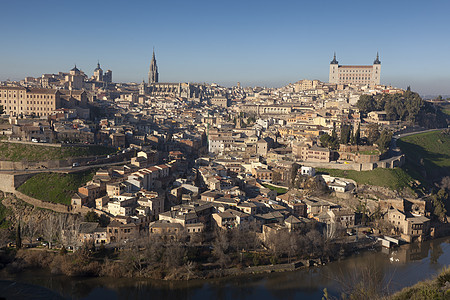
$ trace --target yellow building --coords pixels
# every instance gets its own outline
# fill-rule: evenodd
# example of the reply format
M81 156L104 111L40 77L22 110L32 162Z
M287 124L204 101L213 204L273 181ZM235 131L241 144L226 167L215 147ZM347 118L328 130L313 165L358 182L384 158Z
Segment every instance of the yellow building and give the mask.
M60 107L60 92L54 89L36 88L14 87L0 87L0 104L4 109L6 113L13 116L26 115L47 116L53 111Z

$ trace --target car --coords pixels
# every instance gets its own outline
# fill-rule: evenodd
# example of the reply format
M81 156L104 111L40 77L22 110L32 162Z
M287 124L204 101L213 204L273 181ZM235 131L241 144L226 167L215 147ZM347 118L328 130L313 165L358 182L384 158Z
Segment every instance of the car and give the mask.
M72 167L78 167L81 165L77 162L76 162L72 164Z

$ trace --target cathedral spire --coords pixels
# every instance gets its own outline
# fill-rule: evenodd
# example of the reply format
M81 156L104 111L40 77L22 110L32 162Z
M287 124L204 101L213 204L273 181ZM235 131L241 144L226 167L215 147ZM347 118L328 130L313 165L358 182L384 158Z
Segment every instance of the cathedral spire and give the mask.
M155 83L159 82L159 75L155 57L154 46L153 48L153 52L150 66L148 78L149 78L149 84Z

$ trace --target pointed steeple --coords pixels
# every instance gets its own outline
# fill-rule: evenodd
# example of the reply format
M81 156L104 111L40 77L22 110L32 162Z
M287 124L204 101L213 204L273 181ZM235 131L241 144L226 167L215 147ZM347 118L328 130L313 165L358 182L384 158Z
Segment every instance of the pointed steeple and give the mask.
M330 64L338 64L338 61L336 59L336 52L334 52L334 56L332 62L331 60Z
M150 66L148 78L149 78L149 84L155 83L159 82L159 75L157 66L156 61L154 49L153 47L153 52Z
M100 64L99 63L99 59L97 65L97 66L95 70L95 71L100 70L101 70Z
M377 54L376 59L375 59L373 64L375 65L376 64L381 64L381 60L380 62L379 57L378 51Z
M79 70L76 65L77 64L74 64L74 68L70 70L74 72L79 72Z

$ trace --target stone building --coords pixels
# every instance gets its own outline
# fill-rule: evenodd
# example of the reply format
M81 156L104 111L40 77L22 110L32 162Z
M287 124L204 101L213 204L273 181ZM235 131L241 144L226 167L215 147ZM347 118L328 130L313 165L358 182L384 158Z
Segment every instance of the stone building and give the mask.
M347 84L370 85L379 85L380 81L381 63L379 59L378 52L377 56L372 65L339 65L335 54L333 59L330 63L329 83L337 84Z
M16 87L11 87L0 87L0 105L4 107L5 113L12 116L25 115L48 116L55 110L61 107L61 92L55 89L34 88Z

